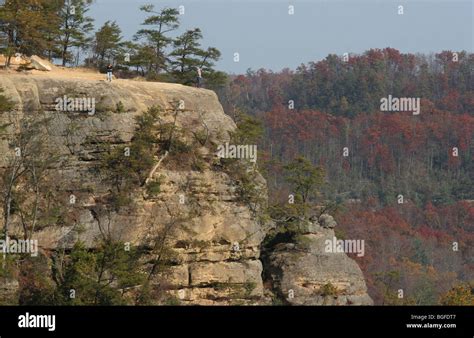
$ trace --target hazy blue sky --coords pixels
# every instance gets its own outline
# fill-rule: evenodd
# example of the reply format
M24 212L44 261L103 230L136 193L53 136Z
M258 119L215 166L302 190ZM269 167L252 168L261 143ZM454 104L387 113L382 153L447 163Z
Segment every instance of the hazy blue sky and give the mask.
M155 4L157 8L185 6L185 14L180 16L181 28L177 33L196 27L200 27L204 34L203 47L216 46L222 53L222 57L218 64L219 69L235 73L243 73L249 68L255 69L262 68L277 70L288 67L293 69L302 63L321 59L330 54L359 53L371 48L394 47L404 52L421 53L438 52L442 50L462 50L473 51L474 12L473 1L440 0L408 1L375 0L363 1L355 0L335 1L301 0L297 1L265 0L254 1L246 0L170 0L166 1L122 0L96 0L89 14L96 19L96 27L100 27L106 20L115 20L121 26L125 39L131 39L147 14L138 10L142 4L150 3ZM288 5L294 5L294 15L288 15ZM398 15L398 5L404 5L404 15ZM240 62L234 62L233 57L235 52L240 53Z

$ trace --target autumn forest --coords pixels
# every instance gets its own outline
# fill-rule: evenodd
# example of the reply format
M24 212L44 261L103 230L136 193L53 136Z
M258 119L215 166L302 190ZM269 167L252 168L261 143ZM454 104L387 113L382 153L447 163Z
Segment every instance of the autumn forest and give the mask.
M343 56L331 55L320 61L303 64L295 70L285 69L277 73L262 69L234 77L219 93L226 112L232 116L247 113L258 119L265 131L259 145L260 166L264 167L270 191L271 204L284 202L291 191L283 178L283 167L297 156L303 156L326 171L326 181L320 190L319 203L330 207L338 222L337 238L365 239L367 252L364 257L353 256L362 268L375 304L461 304L470 293L469 282L473 281L474 179L474 93L472 73L474 54L446 51L432 55L405 54L391 48L369 50L361 55L349 54ZM420 114L409 111L381 112L380 107L381 99L389 96L420 98ZM399 298L400 289L406 294Z

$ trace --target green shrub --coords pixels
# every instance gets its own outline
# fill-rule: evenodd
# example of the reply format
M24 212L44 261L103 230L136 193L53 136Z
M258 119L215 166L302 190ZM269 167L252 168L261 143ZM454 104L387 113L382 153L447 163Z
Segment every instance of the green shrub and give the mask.
M12 110L14 107L14 106L13 102L3 95L1 94L4 92L2 88L0 88L0 112L4 112ZM1 127L0 129L1 131Z
M133 190L144 184L149 173L155 163L155 154L159 152L157 133L155 125L158 121L159 107L151 107L148 111L136 119L138 126L129 146L125 146L115 147L111 145L105 147L105 152L102 156L99 162L98 168L107 182L113 186L114 190L111 200L115 207L119 208L131 202L128 197ZM156 191L156 185L151 189Z
M59 284L57 292L58 297L62 297L62 301L66 304L79 305L122 305L127 303L121 290L143 284L144 282L144 275L139 271L140 265L139 260L143 252L132 247L129 251L126 252L124 243L108 240L104 240L98 248L94 251L88 250L81 242L77 243L72 250L64 268L63 277ZM75 289L75 297L70 299L70 291Z
M337 296L339 292L337 288L329 282L328 283L321 287L320 292L322 296Z
M116 105L116 111L114 112L121 114L119 113L123 113L125 112L125 108L122 102L123 101L119 101Z
M149 183L148 183L146 187L147 194L151 196L156 196L161 193L161 181L153 181Z

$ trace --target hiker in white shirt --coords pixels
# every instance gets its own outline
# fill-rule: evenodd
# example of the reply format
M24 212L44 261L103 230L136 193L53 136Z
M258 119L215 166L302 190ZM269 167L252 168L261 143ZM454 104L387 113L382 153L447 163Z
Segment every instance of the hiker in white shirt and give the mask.
M196 82L197 82L196 84L199 89L202 85L203 78L202 77L202 71L200 67L196 67L197 71L197 77Z

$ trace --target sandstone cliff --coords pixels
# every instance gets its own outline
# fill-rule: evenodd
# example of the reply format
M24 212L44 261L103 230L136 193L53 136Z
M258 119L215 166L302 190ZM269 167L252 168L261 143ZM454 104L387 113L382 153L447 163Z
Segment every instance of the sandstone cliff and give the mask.
M239 199L239 180L221 168L215 154L216 146L229 141L229 133L235 129L235 124L224 112L214 92L180 85L120 80L109 84L104 81L35 75L1 74L0 82L4 95L13 101L15 107L11 112L0 113L0 126L7 126L0 140L0 170L7 170L12 151L11 141L19 131L22 121L42 114L47 121L40 133L45 137L48 149L53 150L56 161L50 167L45 181L59 209L63 209L61 216L36 226L33 237L38 240L41 255L49 261L45 266L50 270L55 269L55 256L58 251L67 252L79 240L92 250L105 235L134 247L148 245L152 239L161 236L172 253L167 261L168 268L152 276L151 287L160 287L163 296L153 300L152 304L162 304L171 296L181 304L271 304L271 296L278 297L294 288L295 296L288 302L298 304L370 304L362 274L356 263L343 254L324 255L318 240L333 235L318 225L307 235L312 241L308 251L296 254L288 248L272 253L267 261L272 290L265 290L262 276L263 268L260 255L261 245L267 232L268 224L258 216L259 207L253 208ZM125 146L130 144L137 128L136 119L152 106L160 106L160 121L176 124L180 131L178 136L182 144L193 144L194 163L190 163L186 157L169 154L154 157L154 166L146 182L159 182L159 191L151 194L145 184L135 187L130 203L134 207L110 208L106 197L112 191L105 176L96 170L105 146ZM95 98L94 113L57 111L56 107L57 99L65 96ZM12 213L9 229L10 236L21 238L24 230L20 215ZM329 301L318 293L320 286L330 282L341 290L341 294ZM248 169L258 190L265 196L265 181L250 164ZM1 293L11 293L19 283L4 278L0 288Z

